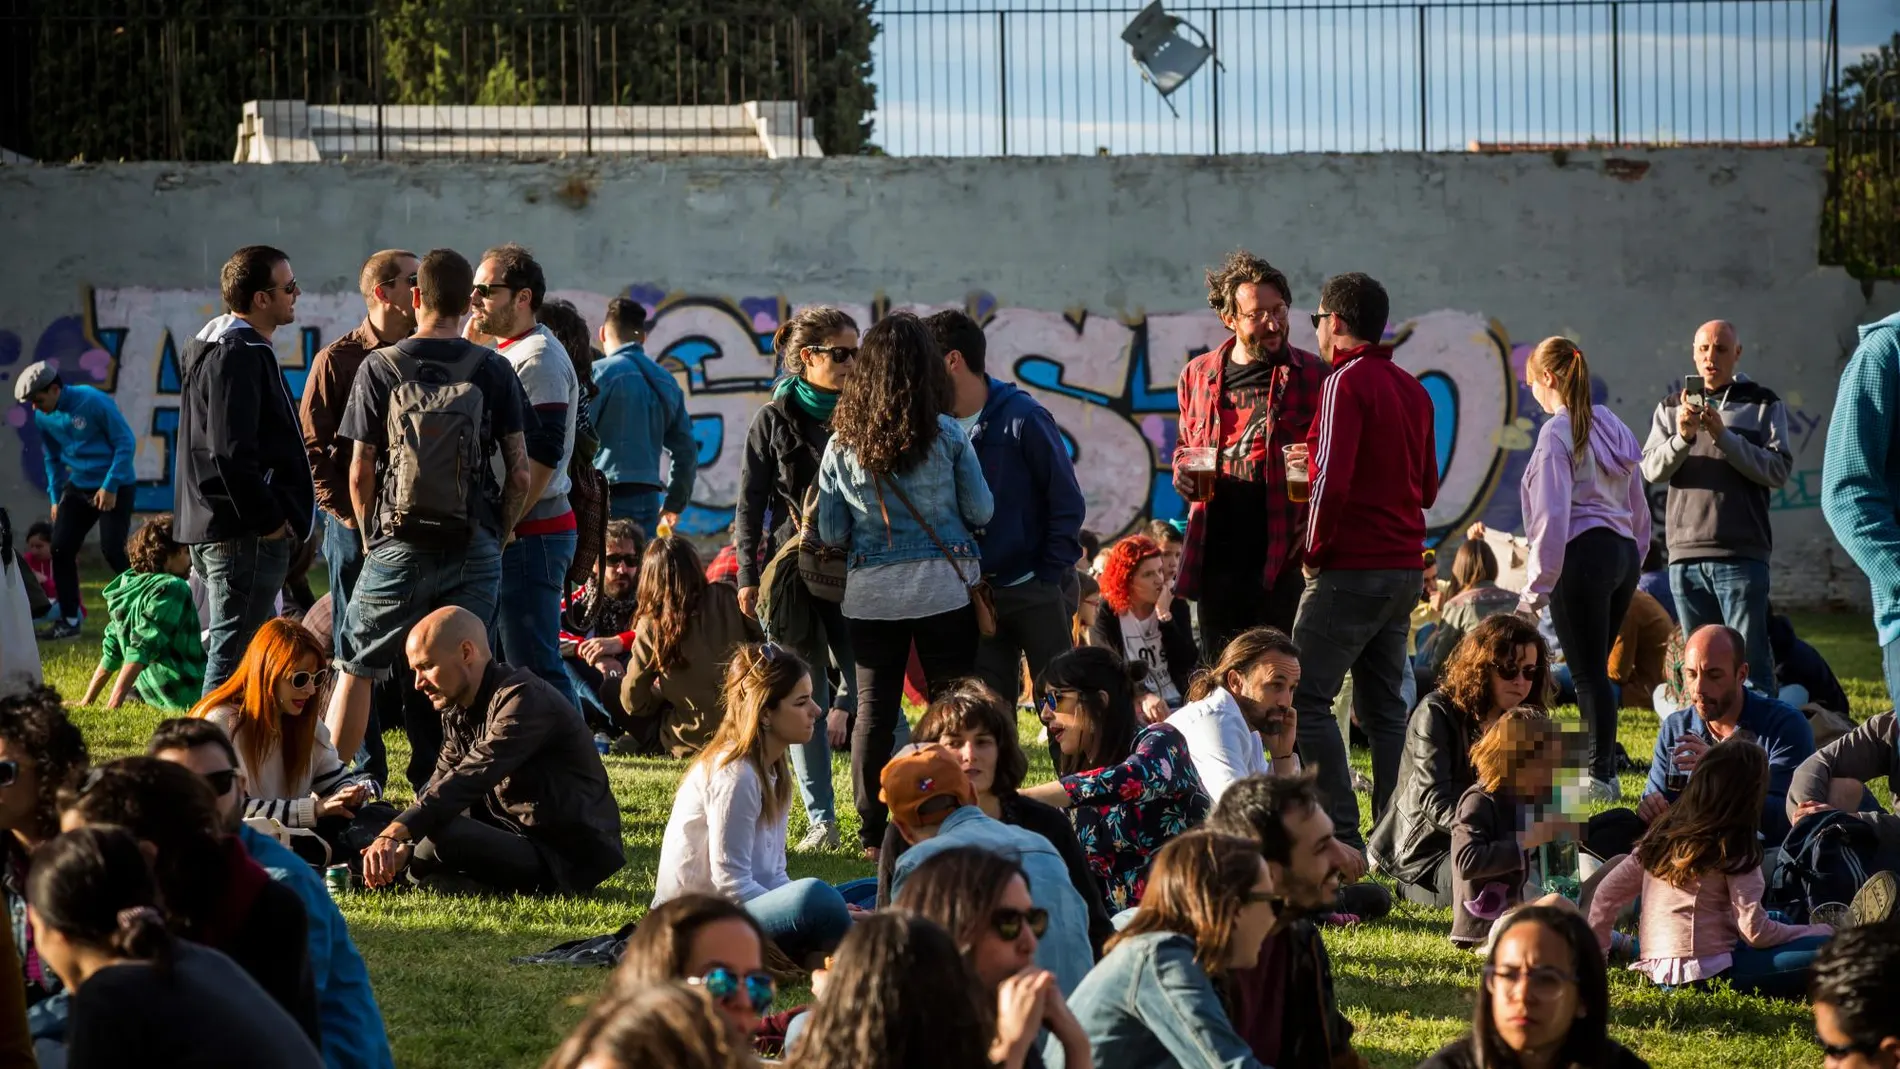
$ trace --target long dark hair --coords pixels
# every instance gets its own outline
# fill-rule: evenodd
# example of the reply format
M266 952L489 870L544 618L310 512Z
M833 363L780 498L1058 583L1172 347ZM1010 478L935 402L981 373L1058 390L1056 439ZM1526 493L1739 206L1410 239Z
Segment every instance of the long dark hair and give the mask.
M591 399L597 392L591 373L591 365L597 354L592 344L593 334L586 320L571 302L560 298L546 298L535 314L538 322L548 328L565 349L578 378L582 399Z
M1465 591L1475 588L1479 583L1497 580L1499 568L1495 553L1483 539L1472 538L1465 541L1459 548L1453 560L1450 580L1442 598L1447 601Z
M934 921L899 911L877 913L856 923L837 950L826 993L812 1013L811 1023L788 1062L795 1069L990 1069L988 1053L994 1029L993 1014L973 972L949 934Z
M89 825L119 825L136 838L157 847L154 869L164 908L180 934L190 938L223 909L224 891L229 871L221 819L208 781L182 765L149 757L127 757L99 767L92 772L67 805Z
M695 549L684 537L671 535L650 540L643 551L636 596L635 621L651 621L654 635L657 666L662 672L686 665L681 647L687 625L700 608L700 597L706 588L705 570Z
M1062 753L1059 747L1051 747L1058 774L1064 775L1121 762L1131 753L1140 724L1136 710L1136 682L1146 676L1141 665L1128 666L1116 651L1090 646L1067 651L1057 656L1045 669L1041 683L1042 692L1071 690L1078 692L1078 706L1089 727L1082 752L1072 756Z
M1229 672L1247 673L1268 654L1280 654L1298 659L1300 650L1286 633L1270 626L1258 626L1247 630L1234 637L1220 653L1214 664L1195 673L1189 683L1186 696L1190 702L1207 698L1215 689L1226 687L1226 677Z
M1560 936L1569 947L1583 1016L1572 1022L1554 1065L1569 1067L1597 1067L1610 1064L1608 1035L1609 995L1605 959L1587 921L1574 911L1545 906L1526 906L1511 913L1496 924L1485 968L1494 967L1504 934L1521 924L1536 923ZM1477 998L1470 1041L1476 1069L1514 1069L1521 1063L1497 1033L1488 990L1481 987Z
M939 433L939 417L949 410L952 390L946 366L932 333L915 314L899 312L887 316L864 332L853 372L843 389L832 419L834 442L851 450L858 464L872 474L885 476L906 473L925 461Z
M762 950L766 938L757 921L742 906L717 895L693 893L671 899L651 909L641 918L626 943L610 984L610 996L627 996L640 989L682 978L697 934L714 923L729 920L741 921L758 936Z
M1027 772L1028 760L1020 742L1013 703L1001 697L977 678L960 680L933 698L911 735L914 743L942 742L950 734L988 733L995 739L997 747L996 765L992 775L991 792L1000 798L1015 795Z
M43 924L82 944L103 951L116 958L152 961L162 971L170 968L174 942L157 907L160 901L157 885L135 838L123 828L101 826L76 829L47 841L34 851L26 889L27 897Z
M947 930L967 959L981 930L997 908L1010 878L1019 876L1028 887L1029 877L1016 860L981 847L967 846L942 850L915 868L908 877L894 905L930 920Z
M1149 932L1166 931L1186 935L1196 943L1195 960L1210 977L1220 977L1226 970L1236 923L1258 879L1263 859L1257 840L1201 829L1186 833L1168 842L1155 856L1138 911L1125 927L1107 940L1108 951L1124 940Z
M1758 837L1761 813L1769 781L1769 764L1765 749L1751 740L1732 738L1714 745L1700 758L1681 796L1653 823L1636 848L1637 859L1647 872L1679 888L1688 888L1707 873L1718 870L1730 874L1746 873L1763 864L1763 849Z
M77 785L89 765L89 753L82 733L66 714L59 693L51 687L41 685L0 700L0 740L4 740L16 758L23 756L32 761L38 782L30 828L21 829L36 839L46 839L59 834L60 793Z

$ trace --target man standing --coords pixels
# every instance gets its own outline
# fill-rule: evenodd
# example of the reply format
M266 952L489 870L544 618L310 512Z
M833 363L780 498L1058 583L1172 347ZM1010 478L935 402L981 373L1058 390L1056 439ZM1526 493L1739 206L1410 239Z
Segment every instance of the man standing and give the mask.
M459 321L468 309L473 274L466 260L451 249L436 249L421 259L413 300L418 319L415 335L369 356L358 370L337 434L353 444L349 474L352 511L366 556L350 605L336 666L340 673L325 717L339 755L354 756L366 732L372 686L389 676L407 629L429 612L445 605L461 605L485 620L493 617L501 581L504 517L519 515L529 497L529 466L522 424L526 416L519 381L498 354L458 336ZM497 489L490 464L497 447L505 460L506 490ZM463 442L448 450L432 448L432 443Z
M450 605L423 618L407 636L406 653L420 689L441 714L444 742L433 777L416 799L364 852L363 877L370 887L386 886L412 864L414 879L431 888L550 894L586 894L625 864L618 806L589 731L558 694L534 673L493 660L482 619L465 609Z
M1883 649L1885 678L1891 701L1900 706L1900 451L1894 440L1900 424L1900 312L1859 328L1860 342L1841 377L1827 436L1823 473L1822 507L1829 525L1847 553L1869 578L1877 635Z
M1772 694L1776 688L1768 629L1772 535L1769 512L1771 492L1785 484L1792 465L1786 407L1776 394L1735 371L1743 350L1730 323L1718 320L1702 324L1694 338L1694 363L1704 383L1701 398L1673 390L1656 408L1641 462L1641 474L1650 484L1667 483L1666 529L1669 581L1679 621L1685 635L1713 622L1732 626L1745 637L1752 684Z
M209 620L204 689L209 694L235 670L257 628L272 615L293 555L313 531L314 489L293 400L271 343L274 331L293 322L299 287L286 254L266 245L240 247L222 267L220 288L228 312L208 322L181 354L182 379L177 450L175 540L190 545L193 565L205 587Z
M1290 289L1283 273L1255 255L1236 250L1218 269L1207 271L1208 301L1234 335L1217 349L1194 358L1184 369L1178 386L1179 430L1173 461L1173 486L1190 504L1176 592L1198 603L1203 659L1212 663L1236 634L1256 625L1291 631L1303 586L1299 572L1308 505L1289 493L1284 450L1305 443L1321 402L1321 387L1329 370L1318 356L1294 348L1287 338ZM1184 461L1194 449L1197 461L1209 448L1215 452L1212 481L1190 474Z
M1319 789L1342 840L1357 848L1364 847L1344 740L1329 712L1348 670L1355 680L1355 700L1372 747L1374 820L1382 813L1396 783L1408 713L1402 692L1410 614L1420 598L1425 511L1435 500L1439 484L1431 398L1414 377L1394 363L1392 347L1379 343L1389 316L1389 299L1381 284L1360 272L1329 278L1313 318L1323 356L1333 365L1309 437L1311 504L1305 543L1305 586L1292 636L1300 651L1303 676L1295 697L1300 753L1317 771Z
M1026 655L1032 678L1038 678L1051 659L1073 646L1069 629L1078 589L1073 566L1081 551L1078 536L1086 510L1069 455L1052 415L1027 392L986 374L986 338L979 324L960 311L945 310L925 320L944 355L953 388L952 413L971 440L999 508L977 538L983 571L991 585L997 612L997 633L980 640L975 674L1000 696L1020 693L1020 665Z
M506 661L539 674L578 710L578 695L561 662L558 638L563 585L577 547L577 523L567 496L570 485L567 463L572 454L580 402L580 381L567 352L552 332L535 318L547 290L543 270L528 250L514 243L486 251L476 274L469 340L494 346L513 368L535 417L526 421L530 479L527 511L510 516L503 543L501 593L492 624L499 653Z
M52 568L60 615L39 637L59 640L78 636L81 614L77 554L95 524L99 525L101 553L115 576L129 567L126 551L136 487L134 464L136 440L110 395L85 384L65 385L52 364L38 361L24 369L15 385L15 399L31 405L41 438L53 523L51 546Z
M1299 757L1295 754L1296 718L1292 702L1300 680L1299 649L1284 633L1269 627L1256 627L1235 636L1211 668L1197 675L1187 694L1190 700L1166 721L1182 733L1209 797L1217 803L1230 784L1249 775L1291 775L1300 771Z
M610 484L612 516L632 520L648 538L656 535L659 524L671 528L690 501L696 475L697 449L682 391L674 377L646 355L643 346L646 335L647 311L638 302L622 296L610 301L598 332L601 345L608 355L593 364L593 378L598 391L589 405L589 415L601 442L594 464ZM671 468L661 499L660 455L663 448L670 458Z

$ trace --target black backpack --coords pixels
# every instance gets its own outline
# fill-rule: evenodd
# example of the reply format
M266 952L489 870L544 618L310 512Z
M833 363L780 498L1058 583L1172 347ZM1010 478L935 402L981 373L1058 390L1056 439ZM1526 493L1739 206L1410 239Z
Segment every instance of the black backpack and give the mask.
M1832 903L1846 906L1874 872L1873 860L1879 843L1876 829L1854 814L1831 810L1811 814L1796 822L1782 844L1782 857L1763 895L1763 907L1779 912L1792 923L1807 923L1815 908Z

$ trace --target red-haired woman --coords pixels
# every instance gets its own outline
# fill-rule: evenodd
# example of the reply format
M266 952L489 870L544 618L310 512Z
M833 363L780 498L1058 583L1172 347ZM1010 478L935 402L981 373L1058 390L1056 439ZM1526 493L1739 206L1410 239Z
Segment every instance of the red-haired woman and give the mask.
M245 817L272 817L288 827L311 829L330 844L334 855L340 836L358 807L375 795L375 784L362 777L351 777L333 745L322 715L323 703L316 699L330 676L319 640L297 622L275 617L258 629L235 674L199 701L189 715L218 723L232 740L249 795L245 805Z
M1104 610L1096 613L1088 644L1112 650L1128 662L1142 664L1148 669L1138 705L1144 721L1156 724L1181 704L1199 655L1186 612L1174 612L1173 580L1168 577L1161 547L1145 535L1132 535L1117 542L1110 549L1099 581Z

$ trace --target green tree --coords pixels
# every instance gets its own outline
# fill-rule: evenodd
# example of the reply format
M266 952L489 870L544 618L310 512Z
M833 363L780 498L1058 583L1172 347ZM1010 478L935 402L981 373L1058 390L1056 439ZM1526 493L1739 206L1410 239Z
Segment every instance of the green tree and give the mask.
M1829 188L1823 216L1821 256L1824 263L1843 264L1858 278L1900 277L1900 35L1897 31L1892 39L1842 71L1839 85L1830 89L1796 132L1796 139L1829 148Z

